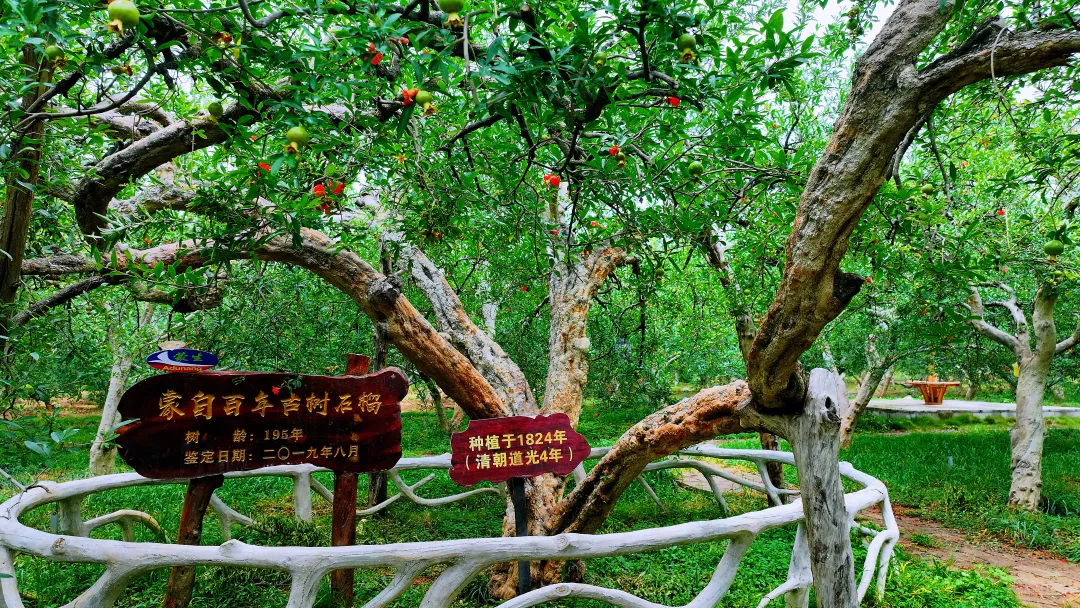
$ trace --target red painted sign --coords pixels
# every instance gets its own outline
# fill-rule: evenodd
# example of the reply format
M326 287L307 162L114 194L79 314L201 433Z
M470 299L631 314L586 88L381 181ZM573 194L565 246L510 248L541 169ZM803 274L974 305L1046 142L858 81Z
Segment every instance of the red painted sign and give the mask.
M187 479L277 465L313 464L341 472L361 473L392 468L401 457L401 420L399 402L408 392L408 381L400 370L390 368L364 376L311 376L280 373L238 372L205 372L198 374L162 374L139 382L125 393L118 408L122 418L135 420L118 429L119 452L124 461L145 477L168 479Z
M449 472L451 479L459 485L472 486L481 481L502 482L512 478L527 478L549 473L567 475L589 456L591 449L586 439L574 430L567 415L558 413L550 415L507 417L471 421L466 431L454 434L451 439L451 468Z

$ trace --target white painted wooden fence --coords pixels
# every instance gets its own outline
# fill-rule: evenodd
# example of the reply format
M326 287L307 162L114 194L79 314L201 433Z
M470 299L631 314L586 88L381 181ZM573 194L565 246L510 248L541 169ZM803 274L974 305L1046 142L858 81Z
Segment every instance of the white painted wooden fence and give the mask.
M712 608L727 593L743 555L759 533L782 526L798 525L787 581L762 598L759 608L783 596L787 608L806 608L811 575L800 500L784 505L780 497L798 490L778 489L770 484L764 465L771 460L794 465L791 453L759 450L730 450L702 444L681 452L678 458L651 463L647 469L694 468L705 475L723 507L723 497L714 481L717 476L767 495L773 507L737 516L622 533L598 535L562 534L549 537L491 538L344 547L260 547L230 539L218 547L133 542L132 525L137 523L163 534L155 520L146 513L124 509L85 521L80 513L83 500L90 495L115 489L177 482L146 479L131 472L60 483L40 482L0 505L0 572L10 576L0 579L0 599L4 608L22 608L12 556L21 552L54 561L103 564L106 571L92 586L63 608L110 608L131 581L151 570L179 565L204 565L275 569L289 572L293 579L287 608L312 608L319 582L332 570L342 568L393 568L396 573L390 584L365 604L365 608L382 608L399 596L430 566L446 566L426 592L420 608L448 607L473 577L495 563L524 560L578 560L652 551L674 546L728 540L727 548L709 583L685 608ZM865 538L868 547L858 589L861 600L874 582L877 594L883 593L888 564L899 534L884 484L842 462L841 475L862 487L846 495L846 506L854 533ZM623 591L585 584L565 583L540 588L501 604L502 608L524 608L562 597L589 598L624 608L668 608ZM373 513L404 497L426 507L447 504L484 492L504 493L503 488L482 488L442 498L423 498L416 493L433 475L409 486L400 479L401 470L448 470L451 461L448 455L402 459L389 476L400 492L361 514ZM234 474L226 477L287 476L294 481L294 505L297 518L311 520L311 491L331 501L332 493L312 476L319 468L304 465L272 467ZM35 529L21 524L19 516L34 508L53 503L57 504L59 535ZM747 480L700 458L750 461L757 466L761 483ZM250 525L254 522L215 497L212 503L228 539L232 524ZM879 504L886 528L878 531L853 523L856 513ZM121 527L123 541L87 538L92 529L113 523ZM592 459L602 457L608 447L592 450Z

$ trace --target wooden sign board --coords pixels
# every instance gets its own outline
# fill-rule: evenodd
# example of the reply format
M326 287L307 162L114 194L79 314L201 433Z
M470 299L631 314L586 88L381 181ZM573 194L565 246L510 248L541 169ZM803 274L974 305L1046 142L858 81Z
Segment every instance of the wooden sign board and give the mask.
M188 479L278 465L312 464L340 472L361 473L392 468L401 457L401 420L399 402L408 392L408 381L400 370L389 368L367 376L309 376L280 373L242 372L205 372L198 374L162 374L139 382L125 393L118 408L122 418L135 420L117 430L120 456L142 476L164 479Z
M589 456L591 449L586 439L574 430L566 414L558 413L550 415L507 417L471 421L466 431L454 434L451 439L451 468L449 473L452 480L459 485L472 486L481 481L502 482L514 478L527 478L549 473L567 475Z

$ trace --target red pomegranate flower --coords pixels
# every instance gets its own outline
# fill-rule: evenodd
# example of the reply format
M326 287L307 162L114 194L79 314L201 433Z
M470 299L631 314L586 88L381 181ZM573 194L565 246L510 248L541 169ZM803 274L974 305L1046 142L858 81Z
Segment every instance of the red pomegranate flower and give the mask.
M414 104L414 99L417 93L418 93L418 89L403 89L401 93L403 101L403 106L408 106Z
M557 175L551 174L547 174L543 177L543 181L549 186L553 188L558 188L561 184L561 180Z
M523 286L520 287L520 289L522 292L526 292L528 291L528 287L523 285Z
M324 197L326 194L326 190L324 184L316 184L313 189L314 196L319 197Z
M271 165L265 162L260 162L258 165L259 169L264 170L262 171L270 172L271 170Z
M550 232L552 235L557 236L558 234L558 230L556 229L551 229Z
M1004 209L998 209L997 211L997 215L1002 216L1004 216L1006 213Z
M613 157L619 154L620 149L618 145L614 145L608 150L610 154Z
M678 107L680 102L680 98L675 96L669 96L668 98L667 96L667 101L671 107Z
M381 61L384 55L380 52L379 52L372 58L371 63L372 65L377 66Z
M271 388L273 395L278 395L280 392L280 388L276 386L275 386Z
M338 195L342 193L344 188L344 184L340 182L337 182L333 190L333 194Z

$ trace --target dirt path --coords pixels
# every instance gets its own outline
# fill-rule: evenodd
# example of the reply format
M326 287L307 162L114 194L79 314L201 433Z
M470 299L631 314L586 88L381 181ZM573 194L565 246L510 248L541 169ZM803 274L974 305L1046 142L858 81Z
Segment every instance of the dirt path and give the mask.
M936 559L956 568L969 569L976 565L987 565L1007 570L1014 580L1012 586L1023 605L1035 608L1080 608L1080 566L1043 552L1006 545L993 545L971 542L962 532L914 515L908 508L896 507L894 511L901 534L900 543L908 553L927 559ZM679 471L678 483L687 487L704 491L711 491L702 473L692 470ZM760 480L756 475L713 462L742 478L755 481ZM744 491L743 486L724 480L719 480L723 492ZM880 510L865 511L868 520L882 525ZM919 540L919 545L912 541L913 536Z
M895 512L901 535L901 544L907 552L920 557L937 559L957 568L966 569L983 564L1007 570L1014 579L1013 588L1022 603L1033 608L1080 608L1080 566L1042 552L1007 545L993 546L972 543L962 532L913 515L901 506ZM912 542L912 535L919 535L920 545ZM871 518L880 522L880 514L873 513ZM924 536L934 540L927 544Z

